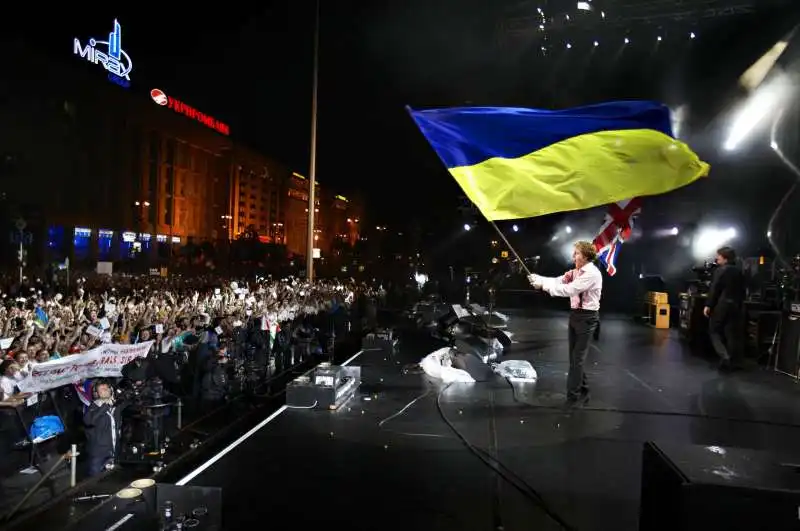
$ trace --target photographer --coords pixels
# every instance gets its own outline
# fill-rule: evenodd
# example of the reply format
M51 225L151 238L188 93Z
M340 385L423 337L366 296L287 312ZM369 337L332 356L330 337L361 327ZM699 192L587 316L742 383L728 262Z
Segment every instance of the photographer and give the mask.
M120 439L122 422L121 416L123 407L116 404L113 396L114 391L110 383L104 380L95 381L93 393L94 400L84 415L85 432L87 441L86 450L88 457L89 468L88 472L90 476L94 476L102 472L114 463Z
M227 364L228 360L226 347L222 346L207 359L204 369L201 382L201 399L206 407L217 405L225 400L228 393L228 385Z

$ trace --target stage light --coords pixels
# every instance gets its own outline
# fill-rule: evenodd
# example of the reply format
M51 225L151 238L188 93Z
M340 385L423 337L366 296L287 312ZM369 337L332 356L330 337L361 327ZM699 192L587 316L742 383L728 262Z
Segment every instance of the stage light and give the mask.
M594 41L593 45L596 47L599 46L599 42L598 41Z
M689 36L691 40L696 38L696 34L694 32L690 32Z
M519 229L518 225L514 224L512 227L512 231L514 232L518 232L519 230Z
M566 46L567 49L571 49L572 47L571 43L567 43Z
M670 235L676 236L679 234L679 230L677 227L673 227L670 232L672 234Z
M565 228L565 232L568 234L571 234L572 232L572 228L570 226L566 226Z
M716 250L737 237L737 231L733 228L722 229L708 228L701 230L696 234L692 244L692 250L695 259L701 260L710 258Z
M464 228L465 231L470 231L472 227L468 224L464 224L463 228Z
M545 28L544 24L541 24L539 27L540 30L544 30Z
M630 43L630 39L626 37L624 40L625 45L626 44L629 44Z
M660 36L658 36L657 39L658 42L661 42L662 41L662 37Z
M606 16L604 11L601 11L601 18L604 19L605 19Z
M584 1L580 1L578 2L577 3L577 9L580 10L587 11L591 11L591 6L588 2Z
M772 233L771 231L767 231L766 236L767 234L767 238L771 238L772 237Z
M747 136L770 115L791 90L791 85L784 75L778 75L770 81L758 87L738 112L730 128L728 137L723 148L728 151L734 151Z

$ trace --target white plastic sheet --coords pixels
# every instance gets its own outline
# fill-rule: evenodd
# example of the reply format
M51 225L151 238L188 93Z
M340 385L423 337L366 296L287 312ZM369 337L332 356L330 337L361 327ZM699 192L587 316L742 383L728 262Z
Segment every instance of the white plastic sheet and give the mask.
M440 379L446 384L453 383L474 383L475 381L466 371L452 367L451 347L444 347L431 353L421 360L420 366L427 375L433 378Z
M538 377L537 373L533 366L528 361L520 360L508 360L498 364L495 368L495 372L501 376L509 379L513 381L536 381Z

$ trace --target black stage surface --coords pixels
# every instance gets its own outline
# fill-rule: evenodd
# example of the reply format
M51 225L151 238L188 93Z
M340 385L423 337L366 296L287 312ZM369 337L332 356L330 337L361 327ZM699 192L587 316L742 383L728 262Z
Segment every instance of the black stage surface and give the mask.
M575 530L637 530L643 441L755 448L789 456L800 454L800 403L797 386L790 378L758 369L722 376L710 363L685 351L674 330L653 330L623 319L604 318L601 339L591 350L587 368L594 399L587 408L570 412L561 409L567 366L566 315L531 317L511 314L515 348L505 359L529 359L540 374L537 384L515 384L515 389L503 380L486 384L455 384L444 390L419 374L402 374L401 368L437 347L428 341L406 337L396 358L368 351L352 363L362 366L362 391L338 412L287 409L189 482L191 486L223 487L223 528L236 530L279 521L303 529L316 525L346 525L351 529L560 529L535 500L537 494ZM443 415L473 447L471 451L444 420Z

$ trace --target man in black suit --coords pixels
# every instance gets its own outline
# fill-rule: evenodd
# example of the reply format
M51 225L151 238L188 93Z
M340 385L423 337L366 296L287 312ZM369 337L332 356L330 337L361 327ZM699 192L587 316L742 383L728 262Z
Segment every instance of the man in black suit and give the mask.
M736 262L736 254L733 248L725 246L719 249L715 260L718 266L714 273L710 290L704 310L704 315L709 318L709 328L712 344L720 359L720 369L728 370L742 362L744 348L743 343L744 339L742 330L744 313L743 308L745 293L745 282L743 272Z

